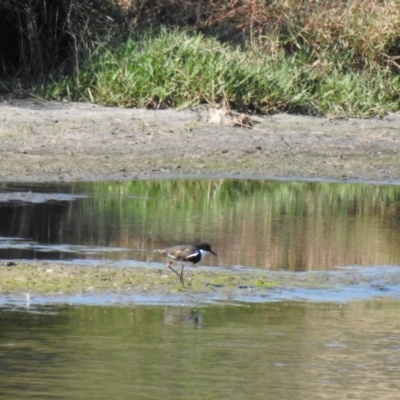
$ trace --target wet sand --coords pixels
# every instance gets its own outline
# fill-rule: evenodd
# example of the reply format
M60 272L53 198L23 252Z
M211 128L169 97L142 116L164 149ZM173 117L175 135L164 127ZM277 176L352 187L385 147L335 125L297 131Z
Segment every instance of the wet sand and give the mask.
M370 181L400 183L400 115L393 115L380 119L347 119L343 120L282 114L269 116L254 116L255 125L252 129L213 125L206 123L207 110L152 110L109 108L87 104L50 102L28 99L23 100L3 98L0 102L0 181L27 181L32 182L55 181L87 181L195 177L275 178L286 179L322 179Z
M0 262L0 303L22 307L31 302L44 304L65 302L70 303L113 304L169 304L174 305L203 304L219 302L235 303L242 302L310 301L346 303L350 301L372 299L400 299L400 280L399 267L393 266L365 267L350 267L329 271L319 271L303 273L246 268L215 268L199 267L188 270L185 275L185 285L182 286L176 276L165 268L152 266L146 267L124 268L112 266L87 266L46 262Z

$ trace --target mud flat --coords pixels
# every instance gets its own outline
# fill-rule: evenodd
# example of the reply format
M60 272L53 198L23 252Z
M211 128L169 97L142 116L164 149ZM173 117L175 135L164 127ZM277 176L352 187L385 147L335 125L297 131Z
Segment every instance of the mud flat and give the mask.
M345 303L357 300L383 299L400 300L400 279L399 266L361 267L349 267L332 271L321 271L302 273L279 271L268 271L263 269L229 268L212 269L207 267L193 268L185 273L185 287L180 284L176 276L164 267L146 266L124 268L112 266L87 266L46 262L9 261L0 263L0 306L9 305L25 306L31 303L47 304L60 303L123 304L204 304L218 302L235 303L240 302L309 301Z
M50 102L28 99L9 99L3 97L0 102L0 181L70 181L128 180L137 179L194 177L280 178L352 180L400 183L400 115L391 115L381 119L348 119L342 120L285 114L253 117L256 122L252 129L212 125L205 122L207 109L185 110L152 110L109 108L88 104Z

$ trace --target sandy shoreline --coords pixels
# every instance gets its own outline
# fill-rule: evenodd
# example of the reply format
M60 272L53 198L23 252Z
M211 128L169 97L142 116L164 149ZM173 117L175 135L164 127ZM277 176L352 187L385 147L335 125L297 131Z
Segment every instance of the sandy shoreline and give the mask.
M395 115L380 119L351 119L341 120L284 114L254 118L257 122L253 129L210 125L205 122L207 110L152 110L107 108L90 104L47 102L29 99L4 99L0 100L0 181L27 181L31 182L58 181L72 182L78 181L123 180L161 178L197 177L276 178L353 180L395 183L400 180L400 115Z
M313 271L301 274L295 272L277 271L270 271L263 269L248 269L222 268L214 269L198 267L187 272L185 286L181 285L174 274L169 273L164 266L135 267L124 268L112 266L87 266L35 261L0 262L0 308L3 302L23 308L27 303L42 304L65 302L72 304L76 303L115 304L169 304L173 305L250 302L303 301L324 301L346 303L350 301L370 299L400 299L400 277L397 266L361 267L352 267L330 271Z

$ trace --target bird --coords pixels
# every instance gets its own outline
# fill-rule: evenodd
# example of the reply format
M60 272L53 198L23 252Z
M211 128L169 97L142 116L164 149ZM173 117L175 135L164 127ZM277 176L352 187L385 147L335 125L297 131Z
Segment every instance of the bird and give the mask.
M183 271L185 265L193 265L201 261L206 254L210 253L216 256L218 255L213 251L208 243L203 243L196 245L179 245L163 249L154 250L161 254L165 257L169 259L167 266L169 268L176 274L179 276L180 282L184 286ZM179 273L170 265L173 263L181 263L182 265L180 273Z

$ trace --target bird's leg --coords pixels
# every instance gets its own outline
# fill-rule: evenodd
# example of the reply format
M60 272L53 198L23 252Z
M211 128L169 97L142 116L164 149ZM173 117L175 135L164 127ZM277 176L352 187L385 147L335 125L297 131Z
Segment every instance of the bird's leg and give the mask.
M180 281L182 285L184 285L184 281L183 276L184 265L182 265L180 273Z
M171 265L171 262L168 262L167 265L167 267L173 271L173 272L179 276L180 280L181 284L182 283L182 279L181 274L176 271Z

